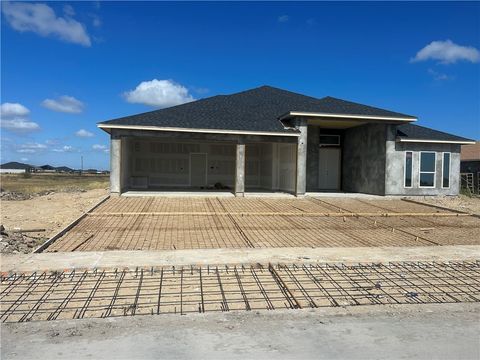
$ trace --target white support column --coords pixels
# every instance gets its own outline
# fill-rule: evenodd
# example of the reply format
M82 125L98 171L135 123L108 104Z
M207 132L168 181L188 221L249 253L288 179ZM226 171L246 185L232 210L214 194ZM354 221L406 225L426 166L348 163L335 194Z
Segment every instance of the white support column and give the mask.
M297 150L296 180L295 195L300 196L305 195L306 189L306 171L307 161L307 131L308 129L306 120L301 118L296 118L296 127L300 132L300 136L298 137Z
M236 145L236 160L235 183L235 187L234 192L235 196L243 197L245 192L245 144L240 144L240 143Z
M121 168L121 160L122 162L121 153L122 153L121 138L113 135L111 135L110 160L110 191L111 195L120 195L122 189Z

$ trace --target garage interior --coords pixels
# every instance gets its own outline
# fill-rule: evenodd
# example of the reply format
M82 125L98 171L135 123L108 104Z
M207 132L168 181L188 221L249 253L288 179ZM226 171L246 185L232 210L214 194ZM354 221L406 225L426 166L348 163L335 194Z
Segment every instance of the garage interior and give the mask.
M122 171L126 190L179 190L183 189L216 191L215 190L232 191L235 186L236 156L236 144L227 142L208 142L168 140L125 138L121 144L126 148L122 152L127 168ZM274 143L246 143L245 148L245 191L266 191L295 192L296 146L292 144Z

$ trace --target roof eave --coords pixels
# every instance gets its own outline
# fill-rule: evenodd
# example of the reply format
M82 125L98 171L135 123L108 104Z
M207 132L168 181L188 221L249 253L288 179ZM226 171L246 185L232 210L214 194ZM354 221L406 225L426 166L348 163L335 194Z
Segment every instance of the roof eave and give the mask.
M139 130L156 131L180 132L195 133L206 133L221 134L244 135L252 135L275 136L292 136L297 137L300 135L299 132L279 132L259 131L237 130L213 129L188 128L172 127L143 126L139 125L118 125L114 124L98 123L97 127L109 133L110 133L111 129Z
M466 139L464 140L446 140L426 139L417 139L413 138L397 137L396 141L398 142L402 142L423 143L436 143L455 144L466 145L471 144L475 144L475 141Z
M414 122L418 119L414 117L399 117L379 116L375 116L356 114L339 114L325 113L305 112L291 111L279 117L279 120L282 120L294 117L316 117L339 118L343 118L365 120L374 120L400 122Z

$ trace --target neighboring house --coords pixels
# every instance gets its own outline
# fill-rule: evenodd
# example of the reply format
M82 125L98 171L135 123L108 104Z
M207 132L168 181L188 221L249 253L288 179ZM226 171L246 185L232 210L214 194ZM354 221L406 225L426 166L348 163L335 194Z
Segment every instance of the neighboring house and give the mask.
M17 162L10 162L0 165L0 173L7 173L12 174L30 172L35 171L35 167L31 165Z
M461 173L464 174L464 179L465 183L464 186L471 186L476 194L480 193L480 142L477 141L475 144L469 145L462 145L461 150Z
M329 97L319 99L267 86L229 95L220 95L168 108L99 123L98 127L111 135L111 193L118 194L133 189L193 188L206 189L228 187L238 196L257 189L290 192L300 196L307 192L340 191L385 195L432 195L443 194L454 195L459 193L460 145L473 143L468 139L415 125L416 117Z

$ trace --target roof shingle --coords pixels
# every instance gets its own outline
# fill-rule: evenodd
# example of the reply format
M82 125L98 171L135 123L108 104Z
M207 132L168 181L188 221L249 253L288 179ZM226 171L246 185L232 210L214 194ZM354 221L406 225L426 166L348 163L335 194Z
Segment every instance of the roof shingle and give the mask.
M278 118L291 111L348 115L382 116L386 117L415 119L416 117L330 97L319 99L268 86L257 88L229 95L219 95L172 107L103 122L99 124L113 125L148 126L205 129L213 129L247 131L284 132L291 132L295 130L285 128Z

